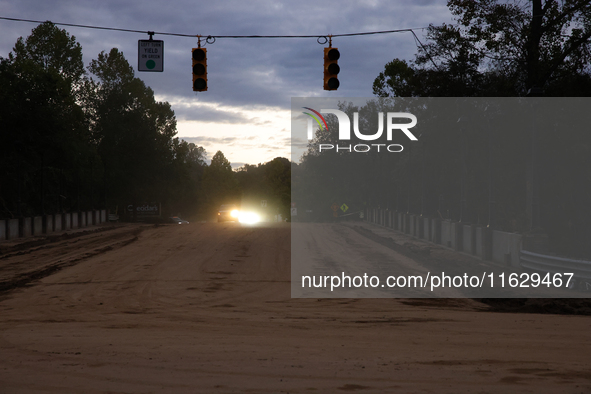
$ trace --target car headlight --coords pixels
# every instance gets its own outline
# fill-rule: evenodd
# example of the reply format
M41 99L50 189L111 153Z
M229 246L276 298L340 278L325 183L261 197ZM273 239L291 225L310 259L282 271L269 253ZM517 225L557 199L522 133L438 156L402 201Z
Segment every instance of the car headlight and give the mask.
M230 212L230 216L234 218L240 217L239 216L239 211L237 210L233 210Z
M239 216L239 222L245 224L253 224L257 223L261 220L259 215L253 212L241 212Z

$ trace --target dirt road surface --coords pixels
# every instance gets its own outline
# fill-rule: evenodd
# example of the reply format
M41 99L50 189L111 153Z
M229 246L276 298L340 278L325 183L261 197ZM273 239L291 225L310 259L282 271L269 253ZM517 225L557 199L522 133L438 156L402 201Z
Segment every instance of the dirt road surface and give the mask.
M473 300L319 299L290 299L290 224L244 227L234 223L193 223L189 225L145 226L121 226L104 231L1 249L0 262L0 372L0 393L383 393L587 393L591 392L591 317L487 312L488 307ZM374 242L356 233L354 242Z

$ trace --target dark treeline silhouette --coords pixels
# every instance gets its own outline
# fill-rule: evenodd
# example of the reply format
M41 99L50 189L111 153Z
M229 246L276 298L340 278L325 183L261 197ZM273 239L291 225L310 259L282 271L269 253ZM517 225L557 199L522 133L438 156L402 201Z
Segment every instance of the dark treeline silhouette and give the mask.
M404 144L405 150L398 154L350 154L334 151L318 152L318 143L339 144L336 136L319 130L300 166L294 173L294 193L299 201L307 200L311 208L326 219L332 218L328 206L335 201L344 201L360 209L366 206L375 206L487 226L504 231L548 234L550 251L568 256L591 257L591 153L591 135L587 131L587 99L557 102L548 97L588 97L591 92L591 43L591 23L587 17L591 9L591 1L551 1L511 2L450 0L448 4L458 24L429 27L426 42L411 63L395 58L374 81L374 95L381 97L487 97L528 97L529 101L521 106L504 106L495 119L494 107L498 101L489 101L490 108L482 101L483 108L473 111L464 102L433 114L433 102L424 113L420 104L413 106L411 100L391 106L377 100L357 109L344 102L339 107L353 119L352 112L359 112L361 129L367 134L377 131L377 111L408 110L420 119L416 132L422 135L416 143L405 139L388 142ZM335 118L331 115L326 117L330 131L338 130ZM511 115L517 121L509 127L500 119ZM447 125L438 128L436 124L446 118Z
M510 1L486 0L448 0L448 7L455 18L455 24L430 25L427 31L427 42L419 48L414 60L409 63L399 58L389 62L375 80L373 86L374 94L381 97L462 97L469 96L492 97L512 97L529 95L586 97L591 90L591 76L589 69L591 62L591 22L588 17L591 10L591 0L558 1L554 0Z
M152 90L134 75L133 68L117 48L102 52L85 68L82 59L82 48L73 36L48 21L34 28L30 37L18 39L12 52L0 60L0 217L11 218L63 212L107 208L122 215L129 204L156 202L162 204L162 215L177 214L192 217L198 214L211 214L225 200L236 198L242 193L239 178L221 152L216 153L209 166L205 163L206 152L203 148L179 139L176 135L176 117L169 103L156 101Z
M477 98L388 98L370 100L361 108L343 102L337 106L353 120L357 111L361 133L371 135L378 130L378 113L405 112L414 114L419 121L412 131L419 141L411 141L399 130L395 131L391 141L387 140L385 130L379 140L367 141L352 136L351 140L338 140L338 126L336 117L327 114L328 129L318 129L301 163L293 172L294 199L303 208L313 210L315 219L332 220L331 203L344 203L354 212L370 206L442 219L490 227L497 230L525 233L545 233L549 235L551 250L569 256L591 256L588 240L591 235L591 157L588 153L591 142L588 131L591 115L586 109L591 101L572 98L499 98L495 99ZM386 145L397 144L403 147L402 152L386 152ZM332 149L318 150L320 144L340 146L340 150ZM380 153L375 146L366 153L371 145L381 144Z
M106 208L122 211L127 204L158 201L172 210L187 210L198 197L199 180L205 166L205 150L175 138L177 122L169 103L155 101L153 91L134 75L133 68L116 48L103 52L85 70L82 58L82 48L75 38L48 21L35 28L29 38L19 38L8 58L0 59L0 121L2 125L1 142L1 199L0 214L4 217L17 217L59 212Z
M264 199L267 203L268 212L273 215L279 214L283 218L290 220L291 184L291 169L292 163L286 158L277 157L269 162L257 165L246 165L240 168L236 173L236 178L239 186L242 192L242 204L247 208L251 206L256 209L256 204Z

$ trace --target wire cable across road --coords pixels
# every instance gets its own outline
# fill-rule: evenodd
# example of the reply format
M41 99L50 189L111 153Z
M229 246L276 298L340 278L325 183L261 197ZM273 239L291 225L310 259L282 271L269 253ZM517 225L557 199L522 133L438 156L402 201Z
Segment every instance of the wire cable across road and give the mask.
M4 17L0 16L0 20L4 20L20 22L39 23L50 22L56 25L83 28L126 32L135 33L161 35L185 37L203 37L224 38L231 38L236 39L249 38L253 39L264 38L307 38L330 37L338 37L361 36L368 35L387 34L405 32L414 32L414 30L420 30L428 28L426 27L399 29L365 32L361 32L338 34L327 34L305 35L203 35L176 33L129 29L87 25L69 23L35 20L18 18Z

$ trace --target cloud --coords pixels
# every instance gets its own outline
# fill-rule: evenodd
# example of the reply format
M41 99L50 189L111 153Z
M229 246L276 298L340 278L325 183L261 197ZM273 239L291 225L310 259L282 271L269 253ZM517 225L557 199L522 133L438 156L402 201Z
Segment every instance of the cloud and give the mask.
M236 137L211 137L203 136L201 137L181 137L179 138L189 143L194 143L197 145L201 145L205 143L211 143L222 144L226 145L231 144L240 139Z
M291 97L372 97L372 85L375 78L393 58L412 60L418 49L411 33L332 38L332 43L341 53L339 78L341 85L338 91L323 91L323 46L317 43L317 36L347 33L424 27L452 21L444 1L430 0L331 0L323 1L303 0L295 2L225 0L204 2L191 0L145 0L141 2L113 0L72 0L50 1L28 0L0 0L3 16L138 30L142 32L155 31L154 39L164 40L164 72L135 72L137 76L153 89L158 99L170 102L179 122L198 122L204 125L249 125L269 127L272 121L248 112L290 110ZM84 60L87 65L99 52L118 47L133 67L137 70L137 40L150 38L146 33L131 33L60 26L77 38L83 48ZM197 34L216 36L215 43L207 44L208 92L192 92L191 48L197 47ZM28 36L36 24L0 21L3 33L0 37L0 56L7 57L19 36ZM222 38L226 35L313 35L309 38ZM193 36L188 38L157 33L179 33ZM422 31L417 29L418 38L424 39ZM203 127L204 134L211 128Z
M249 119L239 114L227 111L197 107L197 108L173 106L177 120L188 121L197 121L205 123L237 124L248 123Z
M53 21L195 35L218 35L215 43L204 45L208 50L208 75L209 91L197 94L192 91L190 47L196 47L197 37L178 37L155 34L154 38L165 40L165 71L161 73L138 73L158 93L166 91L169 95L234 105L259 105L287 107L291 96L335 95L322 90L322 66L323 46L317 44L316 38L266 39L239 39L218 37L225 35L323 35L400 28L423 27L431 23L447 22L449 13L442 1L300 1L296 3L279 3L267 1L219 1L203 3L186 0L127 2L104 0L99 2L87 0L48 2L33 0L22 0L17 3L1 1L3 13L10 16ZM332 44L341 50L341 87L338 92L348 96L370 96L373 79L386 63L396 57L411 59L416 51L414 39L409 32L385 35L354 37L335 37ZM102 50L119 47L134 66L137 61L137 39L148 39L147 35L65 27L82 42L86 63ZM35 25L3 21L2 49L10 49L25 27L30 30Z

